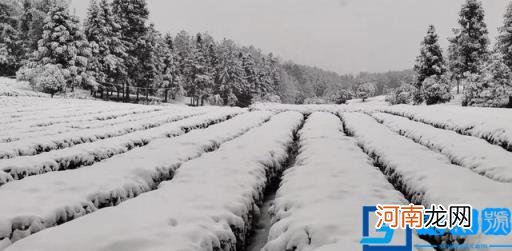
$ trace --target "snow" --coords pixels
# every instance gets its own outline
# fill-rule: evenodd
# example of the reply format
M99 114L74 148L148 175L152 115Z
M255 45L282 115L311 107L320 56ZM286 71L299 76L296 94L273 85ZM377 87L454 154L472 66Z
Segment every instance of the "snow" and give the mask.
M159 112L153 117L138 121L138 120L121 124L97 128L86 129L77 131L71 131L54 135L48 135L36 136L28 138L24 138L9 144L0 144L0 159L11 158L18 156L34 155L42 152L69 147L75 145L89 142L93 142L98 140L122 135L136 131L155 127L200 113L200 111L189 110L173 112L167 111Z
M171 181L163 182L157 190L145 194L114 207L101 210L63 225L42 232L15 243L7 251L32 250L37 251L50 250L54 251L63 250L123 250L234 250L244 239L251 227L252 214L258 212L257 203L261 201L268 176L282 168L281 164L287 157L287 149L293 140L293 131L297 129L302 120L302 115L295 112L286 112L274 116L269 122L251 130L240 137L223 144L216 151L206 154L201 157L184 163Z
M453 130L461 134L475 136L486 140L494 144L499 145L509 150L512 150L512 118L512 110L508 109L490 108L462 107L436 105L438 106L420 106L399 105L381 108L379 109L383 112L403 116L419 122L427 123L436 127L444 129Z
M243 249L249 246L265 246L266 251L295 247L299 250L359 250L361 234L361 206L382 203L405 204L409 201L427 206L433 203L447 205L456 203L471 204L476 208L493 207L512 208L510 193L512 189L511 149L512 135L512 111L504 109L474 108L439 105L432 106L384 105L381 97L372 98L365 102L354 100L345 105L287 105L267 103L254 104L250 109L211 107L195 108L175 105L147 106L87 100L35 97L5 97L0 97L0 215L0 250L180 250ZM303 121L303 114L310 116L298 134L300 149L296 164L286 171L274 202L264 201L263 192L270 178L277 177L294 139L293 133ZM250 231L257 230L259 207L269 205L273 225L263 229L263 242L247 238ZM478 235L466 239L465 243L512 243L511 237L494 237ZM414 236L414 244L426 243ZM265 243L268 228L269 243Z
M352 138L344 135L342 131L342 123L338 117L329 113L313 113L308 119L300 133L300 153L297 158L296 165L286 170L273 207L273 225L270 231L269 241L263 250L268 251L295 250L301 251L310 250L357 250L361 249L360 241L362 229L362 206L386 203L393 204L408 204L404 197L397 191L393 187L379 170L371 164L369 159L356 144Z
M512 182L512 170L511 166L512 160L512 154L504 149L498 146L490 144L485 140L470 136L461 135L455 132L436 128L432 126L412 121L406 118L382 113L376 113L371 115L392 130L413 140L429 148L440 152L446 155L452 162L472 170L477 173L495 180L505 182Z
M192 117L146 130L129 133L124 135L90 143L86 143L59 150L47 152L32 156L25 156L9 159L4 159L0 160L0 170L1 170L11 175L11 179L18 180L28 176L40 174L48 172L70 169L92 164L111 157L115 155L124 153L138 146L143 146L158 138L179 136L190 130L197 128L203 128L209 125L221 122L244 111L243 109L237 108L222 108L217 111L202 115ZM8 180L3 182L0 179L0 185L8 182Z
M509 197L512 190L512 184L496 182L473 172L468 169L453 165L445 155L431 150L393 132L369 116L361 113L341 113L345 126L345 130L354 135L358 143L366 153L373 157L376 163L382 167L383 171L394 184L400 187L401 191L409 198L412 203L421 204L429 208L431 204L449 205L454 204L469 204L480 210L487 207L512 208L512 202ZM512 236L504 237L495 237L479 235L468 237L469 243L511 243Z
M43 97L48 97L49 95L44 93L33 91L31 89L27 82L20 82L14 79L7 78L3 77L0 77L0 96L20 96Z
M63 223L92 212L102 207L113 206L125 200L156 188L161 181L170 179L183 162L196 158L208 151L215 149L222 143L230 140L259 125L268 120L272 113L268 112L255 112L240 115L225 122L211 126L205 129L194 130L184 135L170 139L158 139L153 141L145 147L133 150L127 153L118 155L89 167L28 177L22 180L5 184L0 190L0 200L3 204L0 208L0 233L7 231L8 235L0 236L0 238L12 236L11 240L15 241L40 230Z
M110 114L98 116L97 109L92 113L96 115L92 117L86 116L84 117L80 116L72 119L68 118L64 118L64 120L55 119L47 121L41 120L41 117L35 119L37 122L31 125L27 123L29 121L23 120L19 123L13 123L6 126L5 130L0 136L0 142L10 142L33 137L54 135L69 132L78 131L78 129L83 129L98 128L140 120L148 119L160 116L161 117L166 115L167 113L179 111L179 109L171 110L161 110L149 109L144 109L122 112L118 111L115 116L109 115Z

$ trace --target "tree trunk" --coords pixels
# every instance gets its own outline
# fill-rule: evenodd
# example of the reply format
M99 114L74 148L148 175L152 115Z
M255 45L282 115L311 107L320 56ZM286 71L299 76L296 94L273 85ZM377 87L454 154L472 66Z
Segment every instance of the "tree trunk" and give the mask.
M149 89L148 91L147 89L145 95L146 93L145 97L146 95L146 101L149 105Z
M457 94L460 94L460 80L457 80Z
M130 100L130 89L129 85L127 85L126 90L125 97L126 95L125 100L127 102L131 101Z
M164 95L164 102L167 103L168 101L168 91L170 90L166 89L165 88Z
M138 87L136 90L136 103L140 102L139 101L139 93L140 91Z
M509 99L508 108L512 108L512 96L509 96Z

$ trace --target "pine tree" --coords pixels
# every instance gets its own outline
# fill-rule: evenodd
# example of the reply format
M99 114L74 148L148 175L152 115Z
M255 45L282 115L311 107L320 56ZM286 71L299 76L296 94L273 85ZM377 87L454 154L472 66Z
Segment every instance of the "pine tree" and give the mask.
M476 106L497 107L501 107L512 104L512 72L509 67L505 63L503 56L498 50L492 56L483 69L481 75L473 75L469 82L468 86L464 91L466 105Z
M150 94L155 94L155 87L163 81L163 71L165 66L163 59L163 41L159 32L155 30L154 26L152 23L147 30L146 35L142 39L139 46L139 65L138 67L140 79L136 82L138 87L137 92L137 100L138 102L140 90L143 90L147 101Z
M2 0L0 2L0 75L5 75L12 76L20 66L20 62L24 53L20 38L20 34L17 29L18 23L16 16L20 10L17 2Z
M175 37L173 41L174 57L176 67L176 79L180 82L183 89L186 90L189 88L190 83L193 83L192 65L193 61L193 57L192 53L193 49L193 45L192 40L189 34L185 31L180 31Z
M143 81L144 76L139 67L140 61L145 49L145 44L144 37L148 32L148 23L149 11L145 0L113 0L112 5L113 13L115 13L117 22L120 26L121 40L126 48L126 54L124 54L123 60L127 70L128 75L127 78L122 81L124 92L125 100L129 100L130 90L130 86L135 86L139 81Z
M91 77L87 71L87 67L88 61L91 56L89 44L84 34L80 29L78 18L70 14L67 5L57 5L51 9L44 23L44 30L42 39L39 42L39 48L36 54L34 61L37 65L42 66L50 64L58 66L62 70L66 80L66 87L73 89L78 86L85 86L90 85Z
M241 93L242 89L245 84L244 71L242 67L242 63L239 56L240 52L239 52L235 43L230 40L225 39L219 44L218 55L218 63L216 67L216 86L214 92L215 94L219 94L223 99L226 105L235 105L238 103L238 99L234 93Z
M427 34L424 39L421 43L420 55L416 59L416 64L414 68L416 74L416 78L415 87L419 90L421 90L423 81L427 78L433 76L440 76L446 73L446 67L444 61L441 48L438 42L438 36L433 25L430 25L428 29Z
M497 47L503 56L504 63L512 70L512 1L508 6L506 12L504 16L504 22L503 26L499 28L500 33L497 39Z
M88 40L91 44L92 52L92 56L89 68L96 80L101 86L102 95L104 90L111 90L115 89L119 92L117 82L127 78L126 71L123 59L126 54L126 49L120 38L120 26L115 18L110 5L106 0L100 0L99 6L96 2L96 0L92 0L89 8L87 20L85 24L85 33Z
M162 82L158 87L163 89L164 102L168 102L169 91L171 94L173 99L176 99L177 94L182 90L181 82L177 73L177 62L174 55L175 53L173 37L168 33L164 37L162 43L159 48L159 54L161 58L161 62L163 63L162 76Z
M484 21L484 11L481 2L477 0L466 0L466 2L461 9L458 22L460 27L458 29L454 29L455 35L454 37L450 39L449 54L449 67L453 77L458 82L457 87L457 92L459 92L459 81L467 74L478 74L481 67L488 57L488 48L489 42L487 26Z

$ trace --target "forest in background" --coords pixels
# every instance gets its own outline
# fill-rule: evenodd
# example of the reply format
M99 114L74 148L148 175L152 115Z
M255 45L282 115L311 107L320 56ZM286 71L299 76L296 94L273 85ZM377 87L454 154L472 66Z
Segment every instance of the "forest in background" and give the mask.
M413 78L412 70L382 73L363 73L356 75L342 75L315 67L300 65L290 61L284 61L270 53L264 53L253 46L242 46L229 39L216 40L207 33L189 34L185 31L174 34L163 34L156 30L149 20L149 11L145 0L92 0L84 23L69 12L69 4L60 0L0 0L0 75L7 76L17 75L18 79L29 81L34 89L52 94L72 92L77 88L89 89L93 95L106 99L127 101L152 100L167 101L189 96L193 105L211 104L247 106L256 101L266 101L301 104L306 103L343 103L348 99L382 94L405 83L410 83ZM357 88L364 85L368 88Z

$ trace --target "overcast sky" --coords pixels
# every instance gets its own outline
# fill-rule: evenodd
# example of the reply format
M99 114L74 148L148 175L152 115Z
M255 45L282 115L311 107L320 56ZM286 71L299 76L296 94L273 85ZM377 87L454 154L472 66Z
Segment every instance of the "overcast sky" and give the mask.
M447 47L447 37L452 35L451 29L456 26L459 11L464 0L147 0L151 14L150 18L160 31L176 34L179 30L185 30L191 33L207 32L217 39L230 38L244 45L253 45L267 52L272 52L284 59L290 59L298 63L312 65L340 73L355 73L363 71L378 72L411 68L418 53L420 43L429 24L434 24L438 31L443 48ZM508 0L483 0L486 18L492 42L497 34L497 27L502 24L502 19ZM84 18L88 4L88 0L72 0L71 6L75 9L77 14Z

